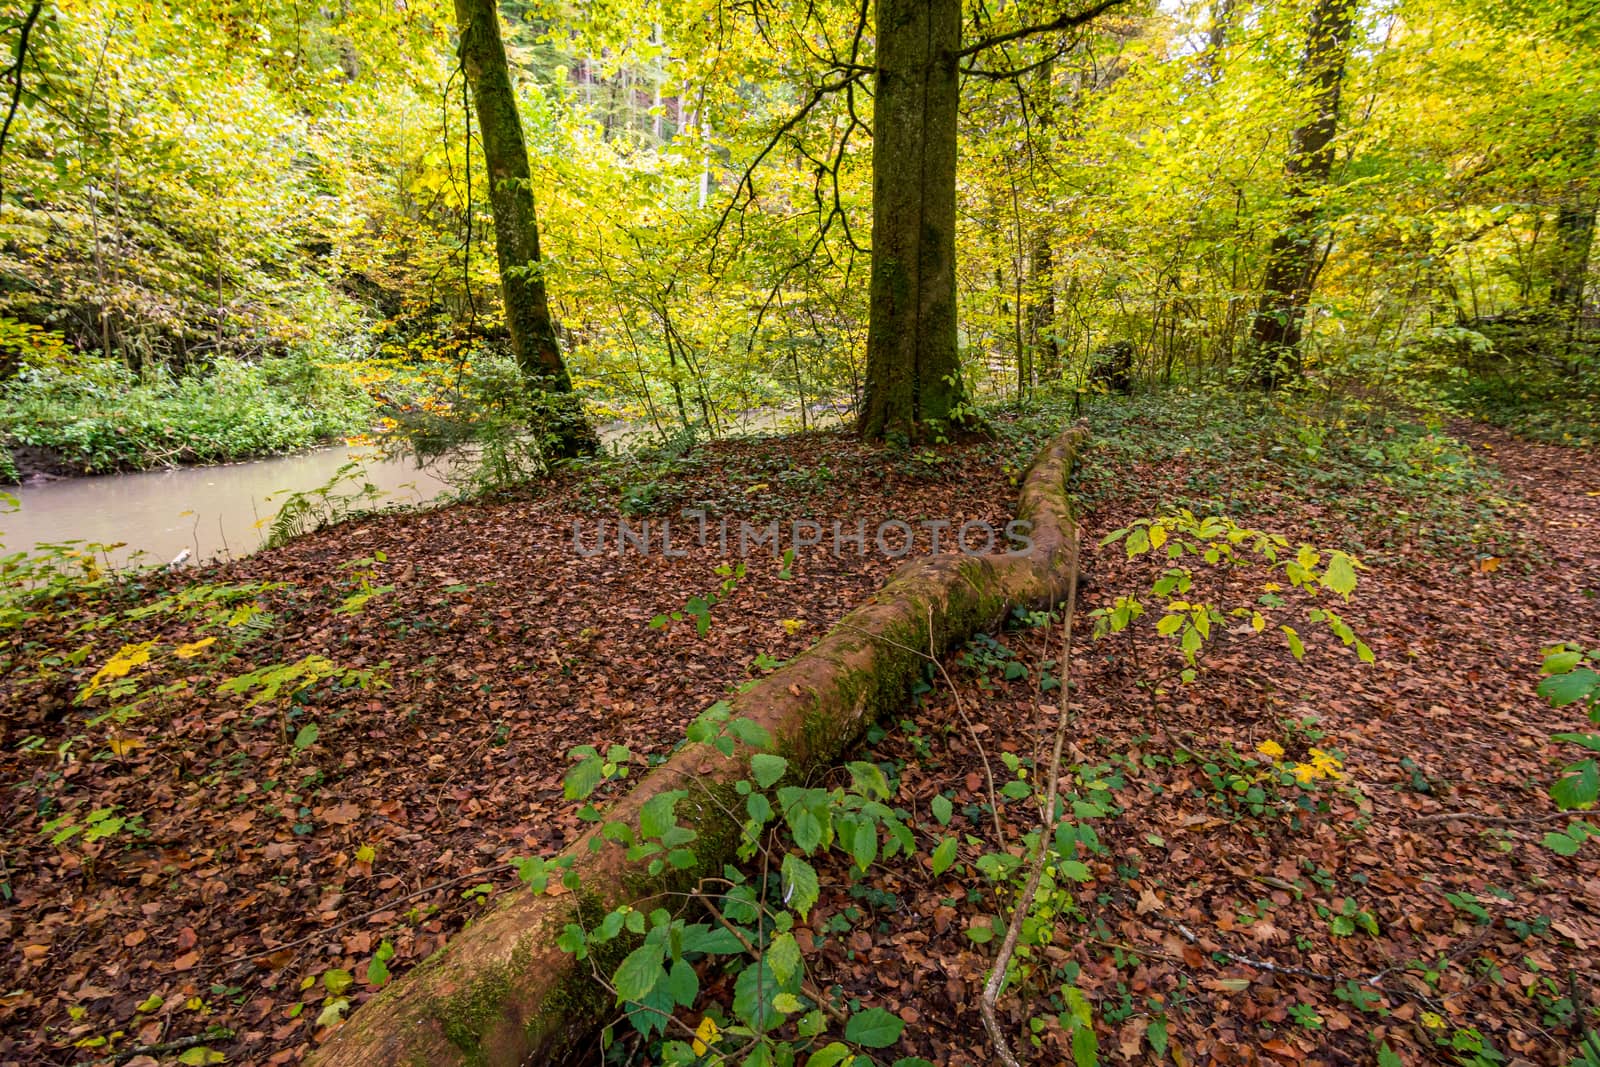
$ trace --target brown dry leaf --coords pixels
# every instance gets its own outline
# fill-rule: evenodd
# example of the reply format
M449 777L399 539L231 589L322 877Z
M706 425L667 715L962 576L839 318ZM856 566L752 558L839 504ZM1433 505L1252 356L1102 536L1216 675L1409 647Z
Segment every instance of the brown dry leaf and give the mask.
M345 825L355 820L361 813L360 806L348 801L344 801L332 807L322 810L321 820L331 825Z
M1142 1050L1146 1033L1150 1023L1150 1018L1142 1016L1138 1016L1130 1019L1124 1024L1119 1033L1118 1047L1123 1056L1130 1060L1137 1058Z

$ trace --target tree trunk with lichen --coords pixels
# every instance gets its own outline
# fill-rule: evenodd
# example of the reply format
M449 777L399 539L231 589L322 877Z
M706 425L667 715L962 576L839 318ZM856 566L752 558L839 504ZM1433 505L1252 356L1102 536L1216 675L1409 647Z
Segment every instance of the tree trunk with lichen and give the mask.
M1600 134L1600 116L1588 116L1577 123L1581 133L1580 147L1572 156L1581 175L1568 182L1555 222L1555 250L1549 299L1551 306L1575 325L1582 312L1596 225L1597 194L1591 173Z
M1330 179L1344 71L1355 15L1355 0L1316 0L1299 77L1310 97L1311 117L1293 131L1285 171L1289 207L1287 219L1270 244L1260 300L1251 326L1251 372L1256 384L1268 389L1299 379L1302 372L1302 341L1304 318L1317 274L1319 242L1317 192Z
M494 0L454 0L459 32L459 56L472 93L488 177L503 304L513 355L529 383L551 395L552 431L559 454L570 455L595 451L596 440L584 416L562 357L545 287L528 155Z
M879 0L877 7L877 64L873 150L873 231L865 396L858 428L863 438L918 440L937 434L962 415L963 389L958 352L955 267L956 170L961 0Z

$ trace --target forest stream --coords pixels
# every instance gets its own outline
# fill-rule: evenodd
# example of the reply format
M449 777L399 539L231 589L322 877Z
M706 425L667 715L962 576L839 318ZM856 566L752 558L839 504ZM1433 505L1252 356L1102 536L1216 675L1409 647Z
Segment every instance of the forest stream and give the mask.
M291 493L312 491L328 483L344 465L358 460L367 480L383 493L378 505L417 505L451 489L434 469L419 469L406 459L376 459L371 450L340 447L230 464L167 469L45 481L12 488L22 507L0 518L0 539L9 551L71 540L117 546L106 553L113 564L169 562L186 549L197 559L246 555L260 548L270 532L271 520ZM360 479L341 486L338 492L349 494L360 489Z
M371 504L377 507L416 507L452 491L447 464L418 468L409 458L381 459L371 447L350 448L340 445L302 453L227 464L172 468L40 481L8 488L21 504L20 510L0 516L0 553L28 549L39 544L68 542L115 546L98 555L115 564L168 562L188 548L191 559L238 558L260 549L270 534L273 519L291 493L310 493L326 485L345 465L356 461L361 467L333 491L339 496L353 496L368 481L383 494ZM736 435L782 431L797 418L796 408L772 408L746 411L723 427ZM631 447L646 426L626 420L597 425L597 433L607 450ZM812 424L838 424L837 412L819 404L810 413Z

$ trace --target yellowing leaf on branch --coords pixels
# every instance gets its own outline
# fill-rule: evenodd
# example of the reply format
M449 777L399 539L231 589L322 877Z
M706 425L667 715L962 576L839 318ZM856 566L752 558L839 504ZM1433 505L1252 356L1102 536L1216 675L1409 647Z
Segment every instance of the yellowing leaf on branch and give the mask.
M200 654L203 650L216 642L216 637L209 636L196 641L178 646L174 651L176 656L183 659L190 659Z
M147 641L134 645L126 645L98 670L91 680L86 693L93 694L103 682L127 676L134 667L148 663L155 641Z
M705 1016L696 1029L692 1049L696 1055L704 1055L718 1039L720 1034L720 1029L711 1017Z

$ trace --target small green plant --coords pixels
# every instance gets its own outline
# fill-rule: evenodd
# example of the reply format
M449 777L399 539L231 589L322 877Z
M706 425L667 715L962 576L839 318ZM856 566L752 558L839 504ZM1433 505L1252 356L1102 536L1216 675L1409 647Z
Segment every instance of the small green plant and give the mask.
M41 824L41 832L53 846L60 846L76 839L84 845L117 837L125 833L131 836L146 836L140 814L127 815L119 814L120 809L116 804L80 814L77 810L67 811Z
M1199 518L1187 508L1170 515L1139 520L1102 538L1101 547L1121 542L1129 558L1157 552L1172 562L1145 592L1117 596L1111 607L1093 610L1096 638L1129 630L1150 603L1161 609L1156 633L1177 640L1185 665L1179 676L1186 683L1197 678L1197 657L1204 645L1223 629L1230 617L1239 619L1246 632L1262 633L1270 624L1266 612L1286 607L1282 586L1275 581L1264 582L1255 606L1236 606L1225 611L1195 591L1196 570L1187 561L1199 561L1213 568L1239 569L1255 566L1280 576L1294 588L1313 598L1324 589L1348 601L1358 582L1359 560L1339 550L1325 553L1306 543L1293 550L1284 536L1242 527L1222 515ZM1364 662L1373 662L1373 653L1336 611L1320 606L1307 609L1308 621L1325 627ZM1306 651L1298 630L1284 621L1276 625L1297 661Z
M357 584L354 590L344 598L339 607L334 610L334 614L359 614L373 598L392 592L396 588L392 585L372 585L373 580L377 578L381 569L389 559L383 551L375 551L372 556L355 560L345 564L345 569L350 571Z
M611 745L603 756L594 746L584 745L573 748L568 755L575 763L569 770L564 781L564 793L567 799L586 799L603 783L624 778L628 775L631 752L625 745Z
M305 534L376 509L384 494L369 479L360 463L352 461L339 467L324 485L308 491L289 493L276 514L271 519L265 547L276 547Z
M1360 907L1354 899L1346 897L1338 912L1325 915L1328 920L1330 932L1337 937L1350 937L1360 930L1375 937L1380 935L1380 928L1374 915L1368 910ZM1319 908L1319 912L1327 910Z
M117 576L104 561L110 551L122 545L74 541L56 543L39 543L30 550L0 555L0 632L17 628L40 618L62 598L94 599L114 589ZM17 500L11 494L0 491L0 513L16 510Z
M1537 690L1554 708L1575 707L1586 712L1590 721L1600 727L1600 657L1600 649L1583 650L1580 646L1565 644L1545 649L1542 671L1546 676ZM1600 759L1591 755L1566 767L1561 778L1550 787L1550 794L1562 811L1589 811L1600 797ZM1600 832L1590 820L1573 819L1564 830L1545 834L1544 844L1561 855L1575 855L1586 838L1600 837ZM1591 753L1600 753L1600 732L1562 732L1552 736L1555 741L1577 745Z
M1303 1028L1314 1031L1322 1029L1325 1020L1316 1010L1314 1006L1302 1003L1296 1003L1289 1008L1289 1015L1292 1021Z
M311 747L319 738L320 728L315 722L302 725L290 740L290 708L296 696L329 679L343 687L364 689L387 688L388 684L379 673L388 667L386 662L373 669L343 668L324 656L311 654L293 663L273 663L225 680L218 685L218 692L248 697L246 708L252 708L264 704L275 704L278 710L280 729L283 739L297 754Z
M673 622L679 622L693 618L697 636L704 638L709 634L711 612L714 607L728 598L746 574L746 565L741 562L735 565L723 564L715 568L714 573L723 580L714 592L690 597L682 609L657 615L650 620L649 627L653 629L668 630Z
M678 1026L684 1040L667 1040L661 1049L664 1063L689 1064L727 1043L790 1062L798 1049L810 1052L812 1062L841 1063L856 1050L888 1047L897 1041L905 1022L880 1007L854 1011L809 984L794 930L819 901L819 879L810 857L831 849L842 851L863 871L879 857L915 850L915 838L902 813L886 805L892 791L880 768L864 761L849 765L849 783L829 787L783 784L789 762L773 752L767 732L720 702L703 712L687 730L687 739L732 755L741 745L749 754L750 776L734 784L745 813L739 852L746 859L765 854L778 877L753 880L731 867L718 879L702 879L691 895L717 922L693 922L662 907L646 912L626 905L589 922L568 924L560 945L581 959L622 937L633 945L606 980L633 1027L648 1036ZM697 832L679 823L677 809L690 792L676 789L653 798L643 807L636 825L615 821L603 823L598 844L626 848L628 858L655 874L694 866ZM617 745L603 755L591 746L580 746L565 784L568 797L586 800L602 783L622 777L629 754ZM696 1027L678 1021L674 1012L697 1005L701 991L694 963L707 957L720 958L737 973L731 1002L704 1014ZM524 881L536 889L547 886L555 865L528 859L518 866ZM824 1040L831 1022L842 1040Z

